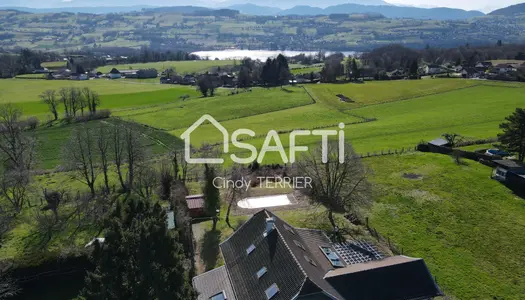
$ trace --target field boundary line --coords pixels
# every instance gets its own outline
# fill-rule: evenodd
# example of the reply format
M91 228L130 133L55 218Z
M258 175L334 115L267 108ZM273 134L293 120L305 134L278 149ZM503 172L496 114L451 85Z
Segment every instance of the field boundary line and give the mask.
M290 107L279 109L267 111L260 113L255 114L236 117L223 119L219 119L216 121L220 122L223 122L235 120L252 117L266 114L273 113L296 108L304 107L316 104L315 100L313 99L312 98L313 102L312 103L308 103ZM183 129L187 129L187 127L180 127L165 129L152 126L148 125L148 126L159 130L166 131L173 131ZM161 111L159 110L151 112L124 116L125 117L134 116L152 113L154 112ZM190 126L191 124L187 125Z
M164 147L164 148L169 150L171 148L169 147L161 141L146 134L142 132L140 132L140 135L154 142L158 145ZM110 126L122 126L117 124L112 124L112 123L105 120L101 121L101 122ZM121 122L125 122L128 123L127 121L120 119L122 118L114 117L120 120ZM137 123L138 125L143 126L145 126L144 125Z
M279 135L280 134L285 134L290 133L296 130L314 130L327 128L336 127L340 124L338 123L339 124L335 124L318 126L310 128L303 128L289 129L277 131ZM373 122L377 121L377 119L371 118L368 119L359 121L344 123L346 127L346 125L356 125ZM237 139L237 141L247 141L265 137L268 135L266 134L260 134L253 137L250 137L241 139ZM211 144L212 147L223 145L222 141L217 143Z

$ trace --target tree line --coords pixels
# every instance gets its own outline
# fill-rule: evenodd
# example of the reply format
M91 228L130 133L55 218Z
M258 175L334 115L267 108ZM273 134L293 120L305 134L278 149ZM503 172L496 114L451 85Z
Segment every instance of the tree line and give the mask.
M384 70L388 72L396 69L405 68L414 61L440 65L450 63L456 65L465 65L473 67L480 61L497 60L521 60L525 59L525 44L504 44L500 41L494 45L474 46L468 44L453 48L437 48L428 46L423 49L415 49L409 48L396 44L389 45L366 52L362 53L361 58L365 65L371 68L380 69Z
M111 113L107 110L98 110L100 103L100 98L98 93L87 87L82 88L70 87L54 90L46 90L39 96L42 102L47 105L49 111L53 117L53 121L57 121L59 118L59 111L62 107L64 115L64 121L71 122L72 120L83 121L94 119L107 118Z

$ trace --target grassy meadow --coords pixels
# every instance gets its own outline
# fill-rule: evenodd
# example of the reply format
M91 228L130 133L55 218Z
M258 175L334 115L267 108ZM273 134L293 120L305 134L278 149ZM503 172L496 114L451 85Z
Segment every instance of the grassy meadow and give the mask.
M188 95L191 97L200 97L194 87L155 84L151 83L140 83L124 80L111 80L101 79L85 81L46 80L12 79L0 80L0 104L12 103L19 107L26 116L36 115L44 119L45 115L49 114L47 106L41 102L39 95L48 90L58 90L65 87L74 87L81 88L88 87L99 94L101 99L101 104L100 108L113 110L125 108L132 108L155 105L168 102L177 101L181 95Z
M117 68L118 70L139 69L145 69L152 68L156 69L160 72L169 68L173 68L180 74L187 74L205 71L210 68L231 65L235 63L233 60L202 60L198 61L173 61L157 62L143 63L129 64L109 65L102 67L97 68L97 71L104 73L109 73L113 68Z
M370 214L370 224L384 235L390 237L408 256L423 257L443 291L454 299L520 299L525 297L525 258L522 254L525 241L523 233L525 229L525 202L495 180L490 179L491 168L472 161L465 161L463 165L458 165L446 155L415 153L407 155L365 159L366 164L374 170L372 180L376 188L376 201ZM418 179L406 179L404 174L414 174L422 176Z

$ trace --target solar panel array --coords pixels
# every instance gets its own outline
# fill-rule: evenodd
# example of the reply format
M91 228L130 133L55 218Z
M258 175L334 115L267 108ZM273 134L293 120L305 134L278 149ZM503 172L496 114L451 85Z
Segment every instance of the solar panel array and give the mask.
M383 258L383 254L378 251L374 246L369 243L365 241L346 241L348 242L334 244L333 246L336 251L348 265L363 263L375 260L379 260Z

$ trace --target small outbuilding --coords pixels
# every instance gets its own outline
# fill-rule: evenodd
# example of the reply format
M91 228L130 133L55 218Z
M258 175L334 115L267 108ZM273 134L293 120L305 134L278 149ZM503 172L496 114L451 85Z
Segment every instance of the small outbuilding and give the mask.
M437 138L437 139L430 141L428 144L432 146L445 147L451 147L451 144L446 140L441 138Z
M514 191L520 193L525 193L525 166L517 162L510 160L494 160L493 163L495 167L492 178L498 181L504 183L508 187Z
M204 203L204 195L200 194L202 195L191 195L186 197L187 207L188 205L189 213L190 217L193 218L203 217L205 216Z
M122 76L120 72L120 71L115 68L113 68L109 73L109 75L108 75L110 79L120 79Z

